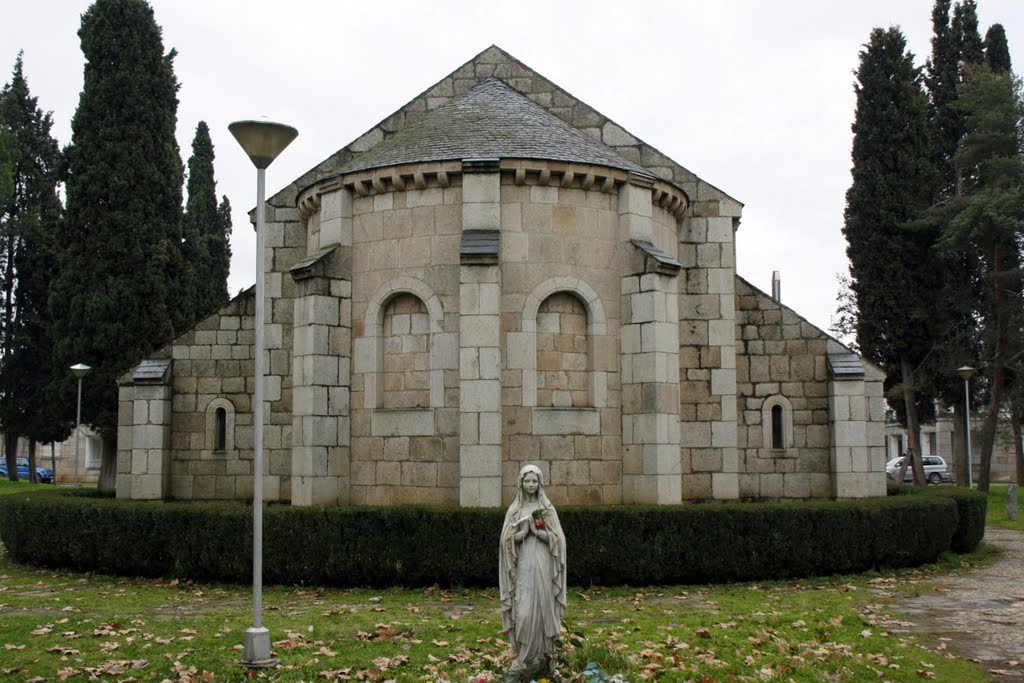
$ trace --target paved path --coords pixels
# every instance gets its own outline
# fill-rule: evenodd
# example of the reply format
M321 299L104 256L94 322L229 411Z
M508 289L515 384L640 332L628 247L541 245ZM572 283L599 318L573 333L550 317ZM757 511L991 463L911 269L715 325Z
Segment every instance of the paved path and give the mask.
M1000 548L1003 552L992 564L972 570L962 575L950 576L940 589L900 601L899 607L909 613L914 624L909 630L949 638L948 647L960 655L983 663L994 680L1024 680L1024 533L995 527L987 527L984 542Z

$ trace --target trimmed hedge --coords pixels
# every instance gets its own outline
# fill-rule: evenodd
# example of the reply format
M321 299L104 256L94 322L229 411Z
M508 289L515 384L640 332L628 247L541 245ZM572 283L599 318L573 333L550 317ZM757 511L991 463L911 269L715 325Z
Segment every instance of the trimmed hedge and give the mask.
M973 551L981 541L984 535L987 510L987 494L981 491L959 487L939 486L924 487L907 484L889 484L889 495L927 495L952 498L956 503L958 511L958 522L950 548L953 552L966 553Z
M969 551L981 540L976 520L984 521L984 502L979 509L974 492L951 489L937 495L900 495L875 499L789 503L706 503L675 506L634 506L560 507L559 514L567 539L569 582L574 585L677 584L757 580L862 572L873 568L911 566L931 562L947 550ZM12 560L29 564L124 575L175 577L245 583L251 578L251 506L235 503L121 501L60 490L14 494L0 498L0 536ZM362 585L370 586L495 585L497 575L497 547L504 510L414 506L388 507L298 507L270 505L264 515L264 581L269 584Z

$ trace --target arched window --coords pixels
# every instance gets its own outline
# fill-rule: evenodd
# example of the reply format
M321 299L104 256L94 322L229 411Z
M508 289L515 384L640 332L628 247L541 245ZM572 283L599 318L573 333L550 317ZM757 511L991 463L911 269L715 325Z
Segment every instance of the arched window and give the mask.
M776 450L784 450L793 448L794 439L793 426L793 413L792 404L785 396L775 395L765 399L761 409L762 433L762 448Z
M215 438L215 450L221 451L226 450L227 436L227 410L222 406L216 408L215 413L215 427L216 431Z
M587 310L582 301L571 292L562 291L552 294L543 301L537 312L537 407L589 407L592 403L589 395L588 368Z
M776 449L780 449L784 448L784 436L785 432L784 421L784 411L781 405L777 404L772 406L771 411L771 448Z
M205 452L209 453L214 452L221 453L234 450L235 408L229 399L219 397L210 401L205 410L206 419L205 430Z

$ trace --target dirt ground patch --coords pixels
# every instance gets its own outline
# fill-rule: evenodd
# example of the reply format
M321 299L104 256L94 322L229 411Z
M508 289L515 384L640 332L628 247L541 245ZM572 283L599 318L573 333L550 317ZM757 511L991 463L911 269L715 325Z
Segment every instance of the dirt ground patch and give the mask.
M1002 552L992 563L961 575L950 576L938 590L900 600L895 606L905 612L913 623L907 630L924 635L934 635L936 647L947 647L959 655L987 665L993 680L1024 680L1024 533L995 527L987 527L984 542L999 548Z

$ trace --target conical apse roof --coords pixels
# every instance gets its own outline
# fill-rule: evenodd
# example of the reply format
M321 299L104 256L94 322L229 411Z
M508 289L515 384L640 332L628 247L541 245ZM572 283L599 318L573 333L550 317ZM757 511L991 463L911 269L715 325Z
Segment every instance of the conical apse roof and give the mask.
M385 140L354 158L336 172L343 173L408 163L473 158L527 158L600 165L651 175L652 173L560 119L502 82L492 77L439 107L422 118L407 125Z

